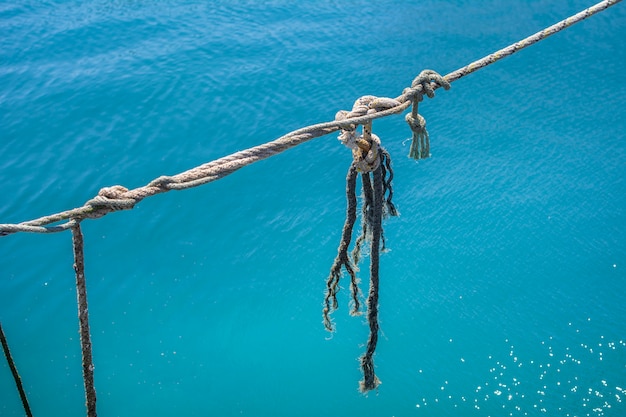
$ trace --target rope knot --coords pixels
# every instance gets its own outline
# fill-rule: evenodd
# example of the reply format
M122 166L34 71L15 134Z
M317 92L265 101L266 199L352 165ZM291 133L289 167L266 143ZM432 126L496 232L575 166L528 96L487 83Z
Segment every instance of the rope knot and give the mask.
M113 211L127 210L133 208L137 201L133 198L128 196L127 194L129 190L121 185L116 185L111 187L104 187L99 191L97 196L87 202L86 205L90 206L95 210L87 217L94 218L101 217L107 213Z
M442 76L435 71L426 69L421 72L412 82L411 87L407 88L403 91L403 95L404 95L411 99L414 103L422 101L424 93L430 98L435 97L434 88L442 87L447 91L450 87L450 83ZM432 87L434 83L436 87Z
M370 103L375 102L378 98L375 96L367 95L361 97L354 102L353 107L351 111L341 110L336 113L335 118L336 121L342 121L348 119L360 117L372 112L376 112L376 109L370 107ZM341 136L346 132L353 132L357 126L356 124L347 123L341 127L342 134L340 135L340 140L349 147L353 148L353 137L348 133L343 139Z
M341 110L336 113L335 118L336 121L340 121L352 118L355 118L375 113L396 107L401 105L402 103L396 99L385 97L379 97L371 95L367 95L361 97L354 102L353 107L351 111ZM342 129L347 130L352 130L356 129L356 125L347 123Z
M430 149L429 136L426 127L426 122L424 118L418 114L418 104L423 98L424 93L430 98L435 96L434 90L439 87L443 87L447 91L450 87L450 83L443 76L432 70L423 70L413 81L411 87L404 90L403 95L409 98L412 102L412 109L411 113L406 115L405 119L412 131L412 141L409 154L409 157L416 160L423 159L430 157Z
M406 114L405 119L412 131L412 140L409 153L409 157L416 160L425 159L430 157L430 149L429 136L426 127L426 122L425 118L415 112Z
M405 117L405 119L412 131L417 133L421 133L425 131L426 131L426 122L424 117L418 114L417 113L417 117L413 117L412 113L408 113Z
M124 193L128 192L127 188L120 185L114 185L116 186L106 187L102 188L98 193L98 196L104 197L110 199L121 199Z
M371 121L363 124L363 134L359 135L356 130L357 124L346 123L342 128L338 139L343 144L352 150L355 167L359 173L365 173L372 172L377 169L380 164L379 149L381 143L379 137L371 133ZM399 101L395 99L384 97L378 97L371 95L367 95L361 97L354 102L353 107L351 111L341 110L335 115L335 121L341 121L359 117L385 110L401 105Z
M357 137L356 142L356 147L351 149L352 151L354 162L357 172L362 173L367 173L375 171L380 165L379 151L381 144L381 142L378 136L372 133L370 136L371 142L367 140L363 135Z

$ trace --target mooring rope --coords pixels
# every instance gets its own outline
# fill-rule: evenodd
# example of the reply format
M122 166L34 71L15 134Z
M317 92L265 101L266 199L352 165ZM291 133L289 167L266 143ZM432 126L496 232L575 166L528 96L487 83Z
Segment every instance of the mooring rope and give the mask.
M360 125L379 118L402 112L412 104L411 98L417 95L422 96L425 86L421 84L416 87L411 87L404 90L402 94L394 99L381 99L380 107L373 106L366 114L352 118L316 124L293 131L273 141L238 152L172 176L162 176L141 187L131 190L119 185L101 189L96 197L86 202L83 206L69 210L16 224L0 224L0 236L19 232L52 233L67 230L73 227L67 221L71 219L81 220L87 218L98 218L114 211L133 209L144 198L172 190L180 190L199 186L222 178L245 166L270 157L315 138L332 133L347 125ZM513 54L620 2L622 0L605 0L532 35L469 64L446 75L444 79L450 83ZM45 226L62 221L67 222L54 226ZM432 84L432 92L441 85ZM392 107L387 107L390 103L394 103Z
M352 313L359 314L359 294L357 272L363 242L370 241L370 285L366 306L370 332L365 354L360 358L364 376L360 383L361 391L375 389L381 383L374 371L373 358L378 338L379 255L385 244L381 219L386 215L398 215L392 200L392 174L390 154L381 146L380 139L370 131L373 120L402 112L412 105L412 112L405 117L414 135L409 156L416 159L426 158L431 154L425 119L418 113L418 104L425 95L432 98L435 90L441 87L447 90L452 82L515 53L616 4L622 0L605 0L526 38L482 58L443 77L433 71L425 70L397 98L381 98L373 96L364 96L357 100L351 112L339 111L334 121L316 124L293 131L275 140L223 157L172 176L162 176L141 187L130 190L120 185L102 188L97 195L80 207L16 224L0 224L0 236L21 232L50 233L72 230L76 278L78 310L84 382L88 417L96 417L96 400L84 268L83 237L80 226L81 220L101 217L114 211L128 210L147 197L173 190L181 190L199 186L225 177L245 166L270 157L315 138L341 130L340 141L353 150L353 161L348 171L346 190L348 205L340 245L328 279L323 317L326 329L333 330L330 314L338 305L336 297L343 266L351 277ZM347 254L356 217L356 178L360 172L363 188L363 228L352 252L352 261ZM10 366L28 415L29 411L19 376L14 366ZM7 344L0 327L3 347L10 363ZM362 135L356 135L357 126L363 126Z
M0 342L2 345L5 356L13 377L25 411L27 417L32 417L32 414L25 391L24 390L23 385L10 351L7 339L0 323Z
M84 243L83 236L79 222L71 221L72 225L71 229L72 233L72 237L74 258L74 266L76 278L77 302L78 307L79 327L80 340L82 356L82 362L84 386L86 397L87 417L96 417L96 394L94 380L94 369L92 353L92 346L90 333L88 309L86 284L84 262Z

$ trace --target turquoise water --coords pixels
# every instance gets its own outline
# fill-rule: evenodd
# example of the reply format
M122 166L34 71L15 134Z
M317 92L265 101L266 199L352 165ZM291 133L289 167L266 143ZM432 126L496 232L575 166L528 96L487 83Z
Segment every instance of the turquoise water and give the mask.
M400 115L374 122L374 129L395 160L395 201L401 215L384 223L389 251L381 256L380 337L375 362L382 386L367 395L358 393L359 363L369 333L364 317L349 317L347 282L340 296L333 337L323 329L321 311L326 278L336 253L345 212L345 174L352 156L332 135L317 139L206 186L145 199L135 209L83 222L98 409L101 416L623 416L626 412L626 103L626 5L620 4L515 55L464 78L419 106L429 125L432 158L418 163L407 158L409 130ZM424 67L445 74L591 5L588 1L342 2L219 2L19 1L0 3L0 223L16 223L82 205L103 187L118 184L133 188L279 136L298 127L329 120L363 94L396 97ZM0 239L0 317L36 417L85 415L70 233L50 235L12 235ZM0 360L0 416L19 416L24 414L8 366Z

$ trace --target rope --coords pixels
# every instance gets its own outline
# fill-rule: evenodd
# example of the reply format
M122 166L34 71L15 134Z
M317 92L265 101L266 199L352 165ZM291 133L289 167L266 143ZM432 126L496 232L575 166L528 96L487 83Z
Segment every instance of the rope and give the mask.
M604 0L584 10L517 42L495 52L476 61L445 76L446 80L451 83L465 76L515 53L544 39L556 33L588 18L622 1L620 0Z
M347 270L351 278L352 314L359 314L360 307L357 271L363 242L370 241L370 286L367 301L367 318L370 330L366 351L360 359L364 376L359 388L364 392L375 388L381 383L374 371L373 359L378 339L379 256L385 245L382 220L386 215L398 215L392 201L393 191L391 185L393 175L389 153L381 146L380 140L372 131L372 120L403 112L412 104L414 109L405 117L414 135L409 156L418 159L429 157L429 146L425 120L418 113L418 105L424 94L432 98L437 88L450 89L450 83L516 52L620 2L622 0L605 0L554 25L442 77L433 71L425 70L396 98L365 96L358 99L350 112L342 111L337 113L334 121L312 125L291 132L273 141L243 150L172 176L162 176L141 187L131 190L119 185L102 188L97 195L80 207L17 224L0 224L0 236L19 232L50 233L72 230L83 375L88 417L96 417L96 393L94 385L94 370L89 325L84 263L83 237L79 222L88 218L98 218L115 211L132 209L144 198L173 190L181 190L199 186L225 177L243 167L275 155L312 139L341 130L339 139L352 150L353 161L348 171L346 191L348 205L340 245L328 279L323 315L326 328L333 331L330 313L339 306L336 299L342 267ZM363 227L350 258L347 253L356 217L356 173L361 173L363 189ZM27 414L31 415L19 376L11 358L4 334L0 325L2 344ZM361 135L356 135L356 127L363 126Z
M362 132L359 136L354 125L344 127L338 139L346 146L352 150L353 160L346 179L347 208L345 221L337 254L327 281L327 287L323 311L323 321L327 331L334 332L334 327L330 318L330 313L338 308L337 296L342 266L346 269L351 279L352 308L351 315L360 315L358 280L356 274L361 257L363 243L370 242L370 286L367 301L367 319L370 331L366 351L360 359L364 379L359 384L361 393L376 389L381 382L376 375L373 359L378 339L379 254L385 247L382 224L383 216L399 214L392 202L393 191L392 186L393 172L389 153L382 147L380 138L372 132L372 121L362 125ZM341 111L337 113L336 120L348 120L353 117L365 114L381 103L393 106L395 99L381 99L374 96L365 96L355 101L352 111ZM352 263L347 253L356 216L356 174L360 172L363 190L362 199L362 229L351 254ZM435 79L441 81L442 77L432 71L424 71L413 84L412 89L423 82L429 84L424 90L429 97L433 94L429 79ZM421 100L421 92L413 95L411 100L415 103Z
M367 303L367 318L370 330L366 351L361 358L361 365L364 375L363 380L359 383L361 392L365 392L377 388L381 382L375 374L373 358L377 344L379 327L378 322L378 306L379 272L380 242L382 234L382 224L383 184L382 171L380 165L373 173L373 200L371 225L372 231L370 253L370 285Z
M84 385L86 396L87 417L96 417L96 395L94 383L94 368L92 354L92 348L88 316L88 310L85 275L84 270L84 262L83 237L79 222L74 222L71 228L73 240L74 266L76 277L77 301L78 307L79 329L82 354L82 363Z
M416 77L411 85L414 91L418 85L422 87L421 91L415 92L411 98L413 104L411 113L406 115L405 119L413 133L412 139L412 143L410 148L409 157L416 160L423 159L430 157L430 151L429 136L426 127L426 122L424 118L418 114L418 104L422 100L424 92L430 98L434 98L434 87L438 86L442 87L446 90L450 88L450 84L446 79L435 72L430 70L425 70Z
M325 328L330 332L334 331L334 326L330 318L330 313L339 307L336 296L339 289L339 282L341 275L341 270L342 266L346 269L351 279L351 288L353 307L352 305L351 314L355 315L359 314L360 304L358 297L358 280L356 276L357 267L350 261L348 254L348 250L351 240L352 233L356 218L356 209L357 205L356 192L356 185L357 171L354 163L350 165L346 179L346 198L347 202L346 219L342 230L342 234L337 256L331 268L330 274L327 280L327 288L324 301L323 320Z
M27 417L32 417L32 413L28 402L26 394L23 387L22 382L12 357L5 334L0 323L0 341L2 345L5 356L12 374L21 399Z
M72 219L98 218L114 211L133 209L144 198L172 190L180 190L199 186L222 178L245 166L270 157L315 138L329 134L343 128L349 128L364 124L373 120L402 112L412 104L414 98L425 93L430 96L436 89L446 84L431 83L419 84L405 89L402 94L394 99L384 98L371 102L366 111L338 119L334 121L316 124L293 131L273 141L238 152L172 176L163 176L155 179L145 186L130 190L118 185L101 189L96 197L88 201L80 207L32 220L16 224L0 224L0 236L19 232L50 233L65 231L73 227L67 220ZM528 37L469 64L443 77L448 84L515 53L616 4L622 0L605 0ZM64 221L62 225L46 226ZM425 154L426 149L419 155Z

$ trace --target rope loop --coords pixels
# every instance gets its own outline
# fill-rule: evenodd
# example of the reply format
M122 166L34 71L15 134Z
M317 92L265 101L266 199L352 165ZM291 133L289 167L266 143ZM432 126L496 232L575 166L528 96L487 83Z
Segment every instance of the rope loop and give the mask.
M417 102L421 102L425 93L430 99L435 96L434 90L437 88L442 87L446 90L450 89L450 83L442 76L438 73L432 70L426 69L421 72L412 82L411 87L407 88L403 91L403 95L404 95L412 100L414 104Z
M170 188L170 185L176 182L171 176L165 176L165 175L157 178L151 181L147 186L150 187L162 188L162 189L166 190Z
M401 105L402 103L396 99L385 97L379 97L371 95L367 95L359 98L354 102L353 107L351 111L341 110L336 113L335 121L342 121L348 119L355 118L375 113L393 108ZM357 127L347 122L344 128L342 125L342 129L349 130L353 130Z

